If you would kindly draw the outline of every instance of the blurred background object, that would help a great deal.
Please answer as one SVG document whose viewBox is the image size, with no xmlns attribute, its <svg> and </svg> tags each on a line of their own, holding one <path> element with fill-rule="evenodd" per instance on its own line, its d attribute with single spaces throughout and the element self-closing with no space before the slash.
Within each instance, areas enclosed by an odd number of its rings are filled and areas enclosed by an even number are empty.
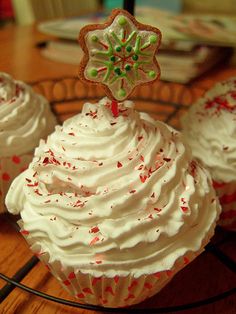
<svg viewBox="0 0 236 314">
<path fill-rule="evenodd" d="M 135 4 L 138 6 L 156 7 L 157 8 L 174 12 L 181 12 L 182 8 L 182 0 L 136 0 Z M 109 11 L 114 8 L 120 7 L 120 9 L 123 5 L 123 0 L 103 0 L 103 5 L 105 9 Z"/>
<path fill-rule="evenodd" d="M 90 13 L 95 12 L 101 9 L 101 1 L 95 0 L 77 1 L 79 0 L 12 0 L 12 4 L 14 8 L 16 22 L 21 25 L 24 24 L 30 24 L 34 22 L 64 17 L 70 17 L 77 16 Z"/>
<path fill-rule="evenodd" d="M 217 14 L 224 14 L 235 15 L 236 13 L 236 1 L 234 0 L 206 0 L 202 1 L 196 0 L 182 0 L 183 8 L 183 12 L 186 13 L 192 13 Z"/>
<path fill-rule="evenodd" d="M 11 0 L 0 0 L 0 26 L 1 26 L 5 25 L 14 21 L 14 13 Z"/>
<path fill-rule="evenodd" d="M 162 72 L 161 79 L 183 83 L 187 83 L 223 62 L 236 63 L 236 9 L 235 0 L 206 0 L 202 1 L 194 0 L 135 0 L 135 15 L 140 22 L 158 27 L 162 33 L 162 42 L 158 56 Z M 125 0 L 8 0 L 0 0 L 0 25 L 5 25 L 7 21 L 14 21 L 19 25 L 36 24 L 39 31 L 55 37 L 51 40 L 43 43 L 38 43 L 43 56 L 58 62 L 78 64 L 81 56 L 81 50 L 77 42 L 78 33 L 84 24 L 102 23 L 113 8 L 122 8 Z"/>
</svg>

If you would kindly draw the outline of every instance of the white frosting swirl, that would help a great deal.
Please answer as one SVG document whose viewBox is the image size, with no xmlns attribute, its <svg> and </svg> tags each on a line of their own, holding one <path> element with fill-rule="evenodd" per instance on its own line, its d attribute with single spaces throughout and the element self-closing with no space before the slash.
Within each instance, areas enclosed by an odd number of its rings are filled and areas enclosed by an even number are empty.
<svg viewBox="0 0 236 314">
<path fill-rule="evenodd" d="M 119 117 L 113 117 L 108 99 L 103 99 L 97 104 L 85 103 L 82 113 L 66 121 L 63 126 L 57 126 L 55 132 L 49 136 L 46 142 L 42 141 L 36 150 L 34 159 L 28 170 L 15 180 L 7 196 L 6 202 L 9 212 L 16 214 L 20 213 L 29 241 L 40 245 L 42 252 L 49 252 L 51 262 L 58 260 L 66 267 L 71 266 L 85 273 L 89 272 L 96 276 L 104 274 L 108 276 L 125 275 L 132 273 L 135 277 L 160 271 L 170 269 L 178 258 L 190 251 L 197 252 L 212 234 L 220 210 L 207 173 L 196 162 L 192 161 L 190 152 L 183 144 L 179 133 L 162 123 L 154 120 L 146 114 L 134 111 L 132 102 L 119 103 Z"/>
<path fill-rule="evenodd" d="M 236 142 L 235 138 L 236 130 L 236 77 L 235 77 L 220 83 L 218 83 L 193 105 L 191 107 L 187 114 L 183 117 L 182 122 L 183 132 L 187 142 L 191 146 L 194 156 L 203 162 L 209 169 L 213 179 L 217 181 L 231 182 L 236 180 Z"/>
<path fill-rule="evenodd" d="M 19 155 L 30 152 L 38 145 L 40 139 L 45 137 L 54 130 L 56 122 L 54 115 L 50 112 L 50 107 L 46 99 L 34 92 L 31 87 L 20 81 L 13 80 L 8 74 L 0 73 L 0 157 L 8 157 L 17 154 Z"/>
</svg>

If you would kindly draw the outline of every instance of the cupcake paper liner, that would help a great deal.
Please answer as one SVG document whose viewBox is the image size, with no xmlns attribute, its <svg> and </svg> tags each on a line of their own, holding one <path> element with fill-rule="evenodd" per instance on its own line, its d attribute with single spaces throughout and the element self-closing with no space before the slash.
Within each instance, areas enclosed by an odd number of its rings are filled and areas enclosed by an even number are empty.
<svg viewBox="0 0 236 314">
<path fill-rule="evenodd" d="M 107 307 L 125 307 L 139 303 L 152 296 L 158 292 L 172 279 L 174 275 L 196 257 L 201 251 L 197 253 L 189 253 L 179 259 L 172 268 L 172 269 L 141 276 L 137 278 L 131 275 L 125 276 L 117 276 L 110 278 L 104 275 L 100 277 L 95 277 L 89 273 L 87 274 L 81 272 L 77 269 L 71 267 L 63 268 L 59 261 L 51 263 L 47 254 L 35 253 L 51 272 L 54 277 L 58 280 L 63 287 L 65 289 L 81 303 L 96 305 Z"/>
<path fill-rule="evenodd" d="M 33 154 L 26 154 L 18 156 L 16 155 L 9 157 L 0 157 L 0 213 L 2 213 L 6 212 L 5 203 L 5 197 L 7 193 L 11 183 L 14 179 L 17 176 L 26 169 L 27 169 L 29 164 L 32 160 Z"/>
<path fill-rule="evenodd" d="M 33 252 L 60 283 L 64 289 L 68 291 L 68 293 L 76 298 L 80 303 L 84 303 L 106 307 L 115 307 L 113 308 L 130 306 L 141 302 L 159 292 L 173 277 L 176 274 L 193 260 L 204 250 L 204 246 L 208 243 L 214 233 L 215 223 L 207 233 L 201 245 L 200 249 L 194 252 L 193 251 L 189 251 L 184 255 L 178 258 L 171 269 L 143 275 L 137 278 L 133 275 L 108 277 L 105 274 L 100 277 L 96 277 L 89 273 L 83 273 L 78 269 L 71 267 L 66 267 L 62 265 L 60 261 L 54 260 L 50 257 L 49 253 L 43 251 L 40 244 L 33 239 L 28 231 L 24 229 L 24 225 L 21 219 L 18 223 L 21 228 L 21 234 L 23 235 L 30 246 Z"/>
<path fill-rule="evenodd" d="M 213 185 L 216 191 L 219 198 L 220 203 L 222 207 L 222 212 L 219 219 L 218 223 L 220 226 L 225 228 L 231 231 L 236 231 L 236 182 L 225 183 L 223 182 L 218 182 L 214 181 Z"/>
</svg>

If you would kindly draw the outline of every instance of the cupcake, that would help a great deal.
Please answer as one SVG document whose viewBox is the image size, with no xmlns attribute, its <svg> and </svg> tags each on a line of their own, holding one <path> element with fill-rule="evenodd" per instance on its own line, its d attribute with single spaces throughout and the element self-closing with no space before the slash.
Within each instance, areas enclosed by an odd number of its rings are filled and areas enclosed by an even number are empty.
<svg viewBox="0 0 236 314">
<path fill-rule="evenodd" d="M 27 168 L 33 156 L 33 149 L 38 146 L 40 138 L 45 138 L 49 133 L 53 131 L 56 123 L 56 119 L 50 110 L 49 104 L 46 99 L 34 92 L 31 87 L 20 81 L 16 81 L 6 73 L 0 73 L 0 213 L 4 211 L 4 199 L 11 182 L 16 176 Z"/>
<path fill-rule="evenodd" d="M 65 121 L 62 126 L 57 126 L 54 133 L 48 136 L 46 141 L 42 140 L 28 169 L 16 178 L 10 188 L 6 198 L 6 204 L 10 213 L 21 215 L 20 225 L 22 233 L 33 251 L 67 290 L 81 302 L 108 307 L 123 307 L 138 303 L 155 294 L 167 284 L 176 273 L 188 264 L 203 251 L 213 234 L 220 209 L 208 172 L 192 158 L 190 150 L 183 144 L 180 133 L 160 121 L 156 121 L 146 114 L 135 111 L 131 100 L 118 103 L 118 114 L 114 117 L 111 100 L 105 98 L 95 104 L 85 103 L 81 113 Z"/>
<path fill-rule="evenodd" d="M 186 140 L 192 149 L 193 155 L 205 165 L 209 170 L 212 177 L 214 186 L 219 197 L 220 202 L 222 206 L 222 213 L 220 217 L 219 224 L 224 227 L 230 230 L 236 231 L 236 157 L 235 153 L 236 145 L 236 141 L 235 137 L 236 131 L 236 78 L 232 78 L 225 81 L 217 83 L 214 87 L 207 91 L 203 97 L 193 104 L 182 120 L 183 133 Z"/>
</svg>

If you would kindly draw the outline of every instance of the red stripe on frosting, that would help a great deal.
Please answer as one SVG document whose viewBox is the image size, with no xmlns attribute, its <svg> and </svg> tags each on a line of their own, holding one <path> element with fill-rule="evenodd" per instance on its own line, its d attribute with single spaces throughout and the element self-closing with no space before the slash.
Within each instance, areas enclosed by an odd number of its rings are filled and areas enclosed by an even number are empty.
<svg viewBox="0 0 236 314">
<path fill-rule="evenodd" d="M 236 201 L 236 192 L 235 192 L 232 194 L 226 195 L 226 194 L 220 197 L 220 202 L 223 204 L 228 204 Z"/>
<path fill-rule="evenodd" d="M 220 219 L 231 219 L 235 217 L 236 219 L 236 210 L 232 210 L 234 209 L 224 212 L 221 213 Z"/>
<path fill-rule="evenodd" d="M 222 183 L 214 181 L 213 182 L 213 186 L 216 190 L 217 189 L 224 187 L 226 184 L 227 183 Z"/>
<path fill-rule="evenodd" d="M 223 225 L 221 226 L 227 229 L 232 231 L 232 230 L 236 231 L 236 221 L 234 221 L 230 224 Z"/>
</svg>

